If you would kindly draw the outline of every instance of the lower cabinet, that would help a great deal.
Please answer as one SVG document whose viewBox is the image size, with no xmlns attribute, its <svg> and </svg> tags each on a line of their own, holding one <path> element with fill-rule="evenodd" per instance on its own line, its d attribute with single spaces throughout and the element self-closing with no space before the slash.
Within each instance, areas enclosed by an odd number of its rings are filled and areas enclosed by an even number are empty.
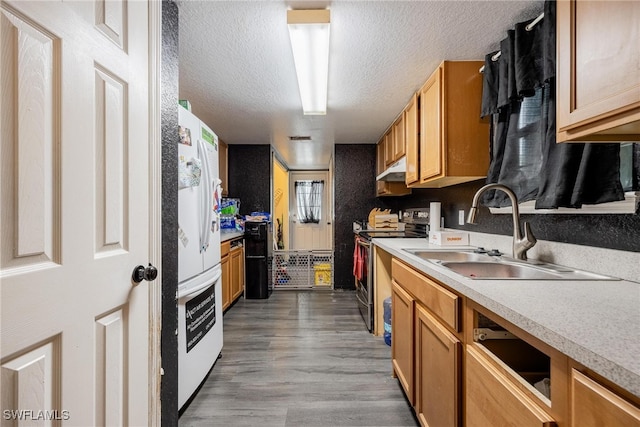
<svg viewBox="0 0 640 427">
<path fill-rule="evenodd" d="M 229 307 L 231 303 L 231 271 L 230 266 L 229 257 L 229 255 L 222 256 L 221 261 L 222 277 L 221 275 L 222 289 L 223 311 Z"/>
<path fill-rule="evenodd" d="M 476 427 L 499 426 L 537 427 L 640 427 L 640 397 L 604 379 L 546 343 L 517 327 L 476 302 L 455 293 L 439 282 L 394 257 L 391 262 L 392 294 L 392 367 L 422 427 Z"/>
<path fill-rule="evenodd" d="M 460 340 L 450 332 L 432 315 L 420 304 L 416 304 L 415 353 L 415 412 L 421 424 L 427 426 L 460 426 L 460 392 L 461 354 L 462 348 Z"/>
<path fill-rule="evenodd" d="M 617 426 L 640 427 L 640 408 L 632 404 L 617 394 L 575 369 L 572 369 L 571 378 L 571 405 L 572 409 L 571 426 L 576 427 Z"/>
<path fill-rule="evenodd" d="M 415 302 L 412 296 L 394 281 L 392 285 L 392 359 L 393 369 L 403 388 L 409 401 L 412 405 L 415 403 L 414 396 L 414 308 Z"/>
<path fill-rule="evenodd" d="M 446 289 L 407 266 L 394 260 L 392 264 L 392 360 L 393 370 L 405 391 L 407 398 L 414 408 L 416 415 L 422 426 L 434 427 L 439 426 L 455 427 L 461 425 L 461 361 L 462 345 L 460 339 L 448 328 L 458 327 L 457 316 L 457 307 L 459 300 Z M 446 323 L 441 319 L 447 319 Z"/>
<path fill-rule="evenodd" d="M 235 301 L 244 291 L 244 252 L 242 246 L 237 246 L 231 250 L 229 257 L 230 257 L 231 285 L 230 283 L 231 301 Z"/>
<path fill-rule="evenodd" d="M 471 345 L 467 345 L 465 371 L 466 403 L 465 423 L 466 427 L 505 426 L 511 425 L 522 427 L 536 426 L 543 427 L 553 427 L 557 425 L 553 418 L 541 407 L 524 393 L 499 369 L 483 354 Z"/>
<path fill-rule="evenodd" d="M 226 241 L 221 244 L 222 291 L 223 307 L 225 311 L 235 300 L 241 296 L 244 291 L 245 278 L 244 255 L 244 249 L 240 241 L 237 240 L 232 242 Z"/>
</svg>

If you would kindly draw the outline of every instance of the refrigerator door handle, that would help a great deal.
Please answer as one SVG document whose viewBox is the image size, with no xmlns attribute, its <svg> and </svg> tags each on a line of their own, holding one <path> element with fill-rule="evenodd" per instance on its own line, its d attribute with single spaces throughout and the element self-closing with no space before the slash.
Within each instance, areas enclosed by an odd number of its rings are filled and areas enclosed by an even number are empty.
<svg viewBox="0 0 640 427">
<path fill-rule="evenodd" d="M 210 227 L 211 219 L 211 185 L 210 168 L 208 156 L 205 144 L 202 140 L 198 139 L 199 156 L 202 163 L 204 176 L 203 178 L 204 184 L 201 188 L 202 193 L 203 206 L 201 206 L 201 211 L 203 214 L 202 222 L 200 226 L 200 244 L 201 252 L 203 252 L 207 249 L 209 244 L 208 233 L 208 228 Z"/>
<path fill-rule="evenodd" d="M 183 298 L 188 296 L 188 297 L 192 298 L 203 292 L 206 289 L 214 285 L 221 279 L 222 271 L 223 270 L 219 269 L 214 272 L 213 277 L 208 280 L 203 281 L 201 284 L 195 287 L 191 288 L 186 291 L 182 291 L 178 290 L 177 297 L 178 299 Z"/>
</svg>

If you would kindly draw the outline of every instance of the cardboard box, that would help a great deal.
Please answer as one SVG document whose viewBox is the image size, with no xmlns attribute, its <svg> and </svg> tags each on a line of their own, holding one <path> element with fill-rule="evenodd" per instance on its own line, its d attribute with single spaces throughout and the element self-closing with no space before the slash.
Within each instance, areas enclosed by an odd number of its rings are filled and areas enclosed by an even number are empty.
<svg viewBox="0 0 640 427">
<path fill-rule="evenodd" d="M 469 245 L 469 237 L 467 232 L 461 231 L 429 231 L 429 243 L 441 246 L 454 246 Z"/>
</svg>

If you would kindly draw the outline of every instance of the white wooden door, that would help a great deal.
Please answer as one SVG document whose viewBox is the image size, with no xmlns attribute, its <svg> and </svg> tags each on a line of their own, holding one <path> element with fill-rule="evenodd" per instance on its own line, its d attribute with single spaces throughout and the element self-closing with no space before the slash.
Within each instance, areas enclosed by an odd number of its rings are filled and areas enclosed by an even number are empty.
<svg viewBox="0 0 640 427">
<path fill-rule="evenodd" d="M 294 171 L 290 173 L 290 213 L 291 249 L 298 250 L 332 250 L 331 218 L 330 199 L 331 184 L 329 181 L 329 175 L 327 171 Z M 295 185 L 296 181 L 304 181 L 311 180 L 324 181 L 323 190 L 321 216 L 319 223 L 303 223 L 299 217 Z"/>
<path fill-rule="evenodd" d="M 1 327 L 0 356 L 2 407 L 2 425 L 68 425 L 87 426 L 126 425 L 145 426 L 149 424 L 149 369 L 149 358 L 155 349 L 149 345 L 149 282 L 134 286 L 130 276 L 136 264 L 146 264 L 150 257 L 149 220 L 149 70 L 148 3 L 141 1 L 82 1 L 72 2 L 1 1 L 0 108 L 2 112 L 0 166 L 1 187 L 0 228 Z"/>
</svg>

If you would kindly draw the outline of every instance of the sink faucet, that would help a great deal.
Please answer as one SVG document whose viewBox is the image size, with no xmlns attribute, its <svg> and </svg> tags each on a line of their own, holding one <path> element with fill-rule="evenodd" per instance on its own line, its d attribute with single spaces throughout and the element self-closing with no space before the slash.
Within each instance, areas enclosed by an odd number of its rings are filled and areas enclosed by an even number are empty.
<svg viewBox="0 0 640 427">
<path fill-rule="evenodd" d="M 476 224 L 477 209 L 480 196 L 486 191 L 490 189 L 501 190 L 506 193 L 510 200 L 512 205 L 513 227 L 513 258 L 523 260 L 527 260 L 526 252 L 534 246 L 537 241 L 531 230 L 529 222 L 524 222 L 524 238 L 522 237 L 520 224 L 519 211 L 517 197 L 510 188 L 502 184 L 492 183 L 481 187 L 475 194 L 473 199 L 471 208 L 468 215 L 467 222 L 472 224 Z"/>
</svg>

